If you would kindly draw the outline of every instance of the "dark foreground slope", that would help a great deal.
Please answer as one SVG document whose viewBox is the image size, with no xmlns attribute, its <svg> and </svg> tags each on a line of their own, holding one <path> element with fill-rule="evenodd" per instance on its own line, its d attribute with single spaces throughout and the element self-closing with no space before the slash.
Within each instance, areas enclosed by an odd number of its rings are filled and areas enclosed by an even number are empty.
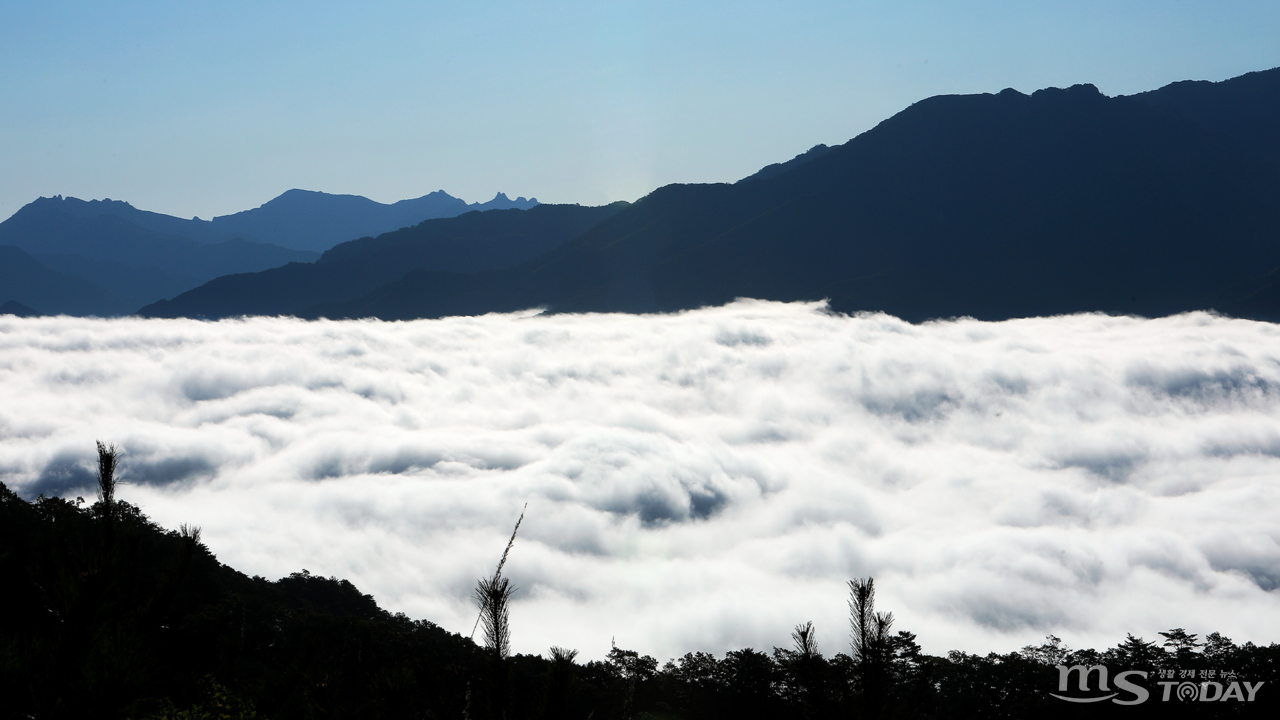
<svg viewBox="0 0 1280 720">
<path fill-rule="evenodd" d="M 543 254 L 620 211 L 627 204 L 617 203 L 608 206 L 540 205 L 527 210 L 512 209 L 471 212 L 456 217 L 435 219 L 373 238 L 364 238 L 336 245 L 313 263 L 294 263 L 267 271 L 220 277 L 169 300 L 143 307 L 138 314 L 149 317 L 199 317 L 214 318 L 243 315 L 302 315 L 315 305 L 343 302 L 370 292 L 416 268 L 464 273 L 508 267 Z"/>
<path fill-rule="evenodd" d="M 430 624 L 387 613 L 348 582 L 311 576 L 305 570 L 275 582 L 248 577 L 218 562 L 191 530 L 167 531 L 154 525 L 133 506 L 119 501 L 84 506 L 58 498 L 40 498 L 28 504 L 0 483 L 0 692 L 3 717 L 64 718 L 175 718 L 175 710 L 203 704 L 206 711 L 180 717 L 252 717 L 235 711 L 251 704 L 271 718 L 323 717 L 336 710 L 343 717 L 462 717 L 465 699 L 455 680 L 480 666 L 483 657 L 474 643 Z"/>
<path fill-rule="evenodd" d="M 604 661 L 577 662 L 569 651 L 499 658 L 473 642 L 430 623 L 387 612 L 347 581 L 298 572 L 276 581 L 246 576 L 219 562 L 191 528 L 165 531 L 128 503 L 106 499 L 90 505 L 42 496 L 29 503 L 0 485 L 0 717 L 51 719 L 301 718 L 470 718 L 474 720 L 657 720 L 812 720 L 820 718 L 1161 718 L 1274 718 L 1280 703 L 1280 646 L 1239 645 L 1215 633 L 1201 641 L 1180 628 L 1164 633 L 1163 645 L 1131 636 L 1112 649 L 1070 651 L 1056 640 L 1003 655 L 924 655 L 910 632 L 883 635 L 867 646 L 864 663 L 841 651 L 829 657 L 798 641 L 794 649 L 732 650 L 720 658 L 694 650 L 667 663 L 615 646 Z M 1066 703 L 1047 694 L 1059 690 L 1055 664 L 1106 665 L 1112 678 L 1125 669 L 1149 697 L 1136 705 Z M 1210 670 L 1218 680 L 1217 702 L 1161 701 L 1159 677 L 1205 677 Z M 827 649 L 844 647 L 839 629 L 826 629 Z M 1250 684 L 1249 699 L 1228 687 L 1232 681 Z"/>
<path fill-rule="evenodd" d="M 1022 94 L 1010 89 L 994 95 L 940 96 L 917 103 L 868 132 L 797 166 L 735 185 L 672 185 L 660 189 L 572 241 L 515 269 L 468 275 L 418 271 L 354 300 L 311 308 L 314 316 L 407 318 L 480 313 L 543 306 L 559 311 L 671 311 L 751 297 L 786 301 L 828 299 L 836 311 L 884 311 L 911 320 L 966 315 L 989 319 L 1092 311 L 1154 316 L 1208 307 L 1273 319 L 1280 305 L 1243 304 L 1267 286 L 1266 272 L 1280 265 L 1280 173 L 1273 128 L 1279 124 L 1280 69 L 1215 83 L 1179 84 L 1134 97 L 1105 97 L 1089 84 Z"/>
</svg>

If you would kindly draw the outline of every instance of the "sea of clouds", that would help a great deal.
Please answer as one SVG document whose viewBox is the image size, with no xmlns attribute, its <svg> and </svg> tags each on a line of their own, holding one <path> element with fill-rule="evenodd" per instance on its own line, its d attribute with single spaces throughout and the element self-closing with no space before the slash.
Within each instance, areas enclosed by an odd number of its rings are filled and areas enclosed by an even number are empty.
<svg viewBox="0 0 1280 720">
<path fill-rule="evenodd" d="M 825 653 L 847 652 L 846 580 L 874 575 L 880 604 L 931 653 L 1010 651 L 1053 633 L 1074 647 L 1099 647 L 1174 627 L 1265 643 L 1280 641 L 1280 326 L 1195 314 L 1153 320 L 1087 315 L 988 323 L 965 319 L 914 325 L 883 315 L 839 316 L 816 304 L 740 303 L 673 315 L 506 315 L 397 323 L 263 318 L 221 321 L 0 317 L 0 479 L 29 499 L 41 493 L 93 499 L 94 440 L 113 442 L 124 450 L 121 496 L 167 527 L 193 522 L 220 560 L 242 571 L 274 578 L 299 570 L 349 579 L 385 607 L 468 635 L 477 615 L 468 596 L 477 578 L 492 571 L 526 502 L 527 513 L 504 573 L 519 587 L 512 612 L 513 650 L 539 654 L 555 643 L 601 658 L 612 642 L 664 659 L 690 651 L 787 646 L 793 625 L 812 619 Z"/>
</svg>

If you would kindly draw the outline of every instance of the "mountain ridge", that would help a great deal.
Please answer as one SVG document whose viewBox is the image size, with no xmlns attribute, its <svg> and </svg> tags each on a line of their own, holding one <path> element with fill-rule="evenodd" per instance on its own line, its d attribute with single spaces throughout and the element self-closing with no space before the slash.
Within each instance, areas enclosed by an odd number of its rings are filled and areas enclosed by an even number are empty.
<svg viewBox="0 0 1280 720">
<path fill-rule="evenodd" d="M 337 302 L 357 297 L 399 277 L 413 269 L 425 266 L 465 272 L 496 268 L 524 261 L 553 247 L 624 208 L 626 202 L 597 207 L 541 204 L 528 210 L 493 210 L 432 219 L 373 238 L 363 238 L 336 245 L 313 263 L 294 263 L 261 272 L 219 277 L 171 299 L 142 307 L 137 313 L 149 317 L 224 317 L 248 314 L 299 315 L 313 305 Z"/>
<path fill-rule="evenodd" d="M 224 233 L 240 233 L 246 236 L 268 238 L 270 242 L 294 249 L 323 252 L 338 243 L 360 237 L 373 236 L 418 224 L 424 220 L 456 216 L 467 212 L 500 209 L 529 209 L 539 204 L 535 198 L 526 200 L 523 196 L 513 201 L 500 191 L 486 203 L 468 203 L 439 190 L 420 197 L 384 204 L 359 195 L 333 194 L 294 188 L 255 208 L 214 218 L 209 223 Z"/>
<path fill-rule="evenodd" d="M 131 312 L 143 304 L 172 295 L 225 273 L 261 270 L 289 262 L 311 260 L 319 255 L 238 238 L 206 243 L 140 226 L 117 214 L 91 214 L 92 205 L 79 200 L 32 202 L 0 224 L 0 244 L 21 248 L 43 266 L 62 275 L 78 277 L 108 291 L 117 300 L 97 306 L 85 306 L 72 314 L 116 315 Z M 0 295 L 17 293 L 15 285 L 0 285 Z M 14 296 L 18 300 L 39 308 L 43 304 Z M 63 211 L 68 205 L 74 212 Z"/>
<path fill-rule="evenodd" d="M 0 243 L 22 249 L 47 271 L 76 280 L 59 281 L 60 288 L 88 284 L 105 292 L 96 294 L 101 303 L 85 305 L 81 302 L 47 304 L 47 296 L 12 277 L 0 284 L 0 295 L 77 314 L 119 315 L 184 292 L 220 276 L 260 271 L 294 262 L 309 262 L 321 256 L 319 252 L 286 247 L 259 239 L 283 234 L 287 238 L 311 237 L 310 244 L 327 250 L 332 238 L 348 240 L 382 228 L 416 224 L 424 217 L 449 216 L 497 208 L 530 208 L 538 205 L 536 199 L 511 199 L 501 192 L 486 203 L 468 203 L 441 191 L 387 205 L 358 196 L 341 196 L 293 189 L 256 209 L 208 221 L 195 218 L 189 220 L 138 209 L 123 200 L 88 200 L 59 196 L 34 200 L 0 223 Z M 343 218 L 343 204 L 360 208 Z M 77 291 L 72 293 L 77 298 L 89 297 Z"/>
<path fill-rule="evenodd" d="M 25 315 L 98 315 L 105 316 L 128 313 L 129 301 L 86 279 L 57 272 L 41 264 L 30 254 L 18 247 L 0 244 L 0 301 L 4 307 L 2 314 Z"/>
<path fill-rule="evenodd" d="M 460 276 L 417 271 L 364 297 L 313 309 L 309 316 L 403 319 L 545 307 L 564 312 L 663 312 L 728 302 L 739 296 L 788 301 L 828 299 L 836 312 L 883 311 L 914 321 L 962 315 L 991 319 L 1090 311 L 1155 315 L 1212 307 L 1241 310 L 1235 298 L 1213 299 L 1231 283 L 1251 282 L 1280 263 L 1280 213 L 1272 199 L 1280 190 L 1280 174 L 1257 149 L 1256 135 L 1279 122 L 1270 98 L 1280 83 L 1280 69 L 1208 85 L 1209 95 L 1183 104 L 1214 102 L 1220 94 L 1238 94 L 1242 83 L 1258 88 L 1232 104 L 1233 123 L 1214 125 L 1212 112 L 1172 111 L 1161 102 L 1180 89 L 1170 86 L 1138 96 L 1108 98 L 1091 85 L 927 98 L 818 157 L 774 175 L 732 185 L 668 185 L 540 258 L 513 269 Z"/>
<path fill-rule="evenodd" d="M 882 311 L 913 321 L 965 315 L 989 320 L 1087 311 L 1154 316 L 1206 308 L 1263 319 L 1280 319 L 1280 168 L 1280 67 L 1218 82 L 1179 82 L 1136 95 L 1108 97 L 1091 85 L 925 98 L 839 146 L 818 146 L 731 184 L 667 185 L 631 204 L 594 215 L 559 209 L 468 221 L 469 213 L 335 245 L 313 264 L 295 263 L 256 278 L 242 272 L 140 310 L 143 315 L 218 317 L 229 313 L 398 319 L 543 308 L 558 312 L 670 312 L 751 297 L 782 301 L 827 299 L 835 312 Z M 318 195 L 297 190 L 289 198 L 304 201 Z M 537 243 L 507 242 L 537 236 Z"/>
</svg>

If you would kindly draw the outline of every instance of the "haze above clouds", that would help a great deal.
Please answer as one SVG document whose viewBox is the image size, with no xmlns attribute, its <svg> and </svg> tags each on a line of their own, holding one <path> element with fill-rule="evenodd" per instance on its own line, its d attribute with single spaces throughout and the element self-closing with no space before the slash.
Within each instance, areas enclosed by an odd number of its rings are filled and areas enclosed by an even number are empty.
<svg viewBox="0 0 1280 720">
<path fill-rule="evenodd" d="M 880 601 L 930 652 L 1011 650 L 1054 633 L 1073 646 L 1100 646 L 1174 627 L 1265 643 L 1280 639 L 1280 347 L 1277 326 L 1196 314 L 1153 320 L 1088 315 L 991 323 L 961 320 L 914 326 L 884 315 L 834 316 L 816 305 L 745 302 L 670 316 L 536 316 L 531 313 L 415 322 L 189 321 L 0 318 L 0 479 L 25 494 L 91 495 L 93 440 L 116 442 L 125 451 L 121 495 L 167 527 L 194 522 L 220 560 L 244 572 L 275 578 L 300 569 L 349 579 L 383 605 L 467 634 L 476 616 L 467 596 L 476 579 L 491 571 L 525 502 L 529 509 L 506 570 L 520 589 L 513 610 L 513 650 L 537 654 L 558 643 L 600 658 L 611 641 L 665 659 L 689 651 L 784 646 L 795 623 L 814 620 L 824 652 L 848 651 L 844 581 L 875 575 Z"/>
</svg>

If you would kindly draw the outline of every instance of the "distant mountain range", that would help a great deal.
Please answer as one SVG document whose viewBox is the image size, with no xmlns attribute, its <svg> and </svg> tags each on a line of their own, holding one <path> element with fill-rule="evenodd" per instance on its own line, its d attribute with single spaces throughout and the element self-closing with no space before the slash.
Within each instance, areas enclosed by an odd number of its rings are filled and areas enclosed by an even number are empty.
<svg viewBox="0 0 1280 720">
<path fill-rule="evenodd" d="M 1093 311 L 1155 316 L 1207 307 L 1244 316 L 1280 321 L 1280 110 L 1280 68 L 1219 82 L 1181 82 L 1138 95 L 1106 97 L 1090 84 L 1063 89 L 928 98 L 838 147 L 818 146 L 793 160 L 770 166 L 735 184 L 665 186 L 542 254 L 506 269 L 449 266 L 425 259 L 445 231 L 426 230 L 334 248 L 309 281 L 287 286 L 277 271 L 220 280 L 143 311 L 144 315 L 206 316 L 286 312 L 307 317 L 417 318 L 546 307 L 554 311 L 672 311 L 751 297 L 786 301 L 828 299 L 834 311 L 884 311 L 913 321 L 965 315 L 988 319 Z M 358 282 L 331 293 L 321 287 L 348 267 L 375 286 L 354 297 Z M 513 217 L 501 232 L 517 234 L 539 218 L 532 211 Z"/>
<path fill-rule="evenodd" d="M 384 233 L 431 218 L 448 217 L 476 210 L 536 207 L 537 200 L 511 200 L 501 193 L 487 203 L 467 203 L 442 191 L 388 205 L 357 196 L 291 190 L 258 208 L 206 221 L 195 218 L 188 220 L 136 209 L 127 202 L 108 200 L 85 201 L 68 197 L 39 198 L 0 224 L 0 246 L 8 246 L 0 255 L 0 302 L 12 300 L 41 312 L 107 316 L 132 313 L 140 307 L 170 297 L 224 275 L 256 272 L 294 262 L 309 262 L 318 258 L 320 252 L 344 240 Z"/>
<path fill-rule="evenodd" d="M 374 238 L 365 238 L 336 245 L 313 263 L 292 263 L 267 271 L 223 276 L 171 299 L 143 307 L 138 314 L 150 317 L 192 317 L 215 318 L 254 314 L 314 316 L 316 306 L 347 302 L 378 290 L 416 268 L 469 276 L 465 273 L 506 268 L 541 255 L 625 209 L 627 202 L 600 207 L 543 204 L 528 210 L 496 210 L 431 220 Z"/>
<path fill-rule="evenodd" d="M 122 314 L 128 312 L 127 303 L 118 296 L 93 283 L 50 270 L 26 252 L 16 247 L 0 245 L 0 297 L 7 298 L 0 307 L 0 315 L 9 314 L 28 316 L 43 314 L 93 315 Z"/>
<path fill-rule="evenodd" d="M 453 217 L 467 212 L 506 209 L 526 210 L 538 205 L 537 200 L 520 197 L 512 201 L 502 192 L 486 203 L 467 203 L 440 190 L 418 198 L 383 204 L 361 196 L 330 194 L 293 189 L 257 208 L 231 215 L 216 217 L 207 224 L 225 234 L 256 239 L 294 249 L 323 252 L 340 242 L 368 236 L 374 236 L 417 224 L 428 219 Z"/>
<path fill-rule="evenodd" d="M 91 219 L 124 234 L 121 223 L 221 253 L 196 261 L 179 254 L 154 268 L 177 275 L 198 266 L 224 275 L 139 311 L 146 317 L 215 317 L 254 314 L 401 319 L 517 310 L 657 312 L 720 304 L 741 296 L 785 301 L 827 299 L 836 312 L 884 311 L 912 321 L 965 315 L 990 319 L 1095 311 L 1155 316 L 1201 308 L 1280 322 L 1280 133 L 1280 68 L 1219 82 L 1182 82 L 1132 96 L 1106 97 L 1090 84 L 1041 91 L 933 97 L 916 104 L 838 147 L 819 146 L 732 184 L 668 185 L 633 203 L 594 208 L 555 206 L 455 215 L 336 245 L 312 263 L 304 256 L 282 265 L 282 255 L 347 217 L 398 225 L 413 212 L 454 212 L 460 202 L 438 193 L 392 205 L 293 190 L 258 209 L 205 222 L 142 213 L 122 203 L 41 200 L 0 225 L 0 244 L 16 245 L 23 214 L 69 207 L 61 223 Z M 114 266 L 164 255 L 136 238 L 78 270 L 91 281 L 141 270 Z M 47 230 L 31 254 L 37 262 L 72 273 L 72 261 L 60 256 L 90 251 Z M 47 312 L 27 296 L 6 297 L 0 276 L 0 297 Z M 266 237 L 293 248 L 265 246 Z M 251 260 L 281 267 L 245 267 Z M 241 269 L 228 270 L 237 251 Z"/>
</svg>

